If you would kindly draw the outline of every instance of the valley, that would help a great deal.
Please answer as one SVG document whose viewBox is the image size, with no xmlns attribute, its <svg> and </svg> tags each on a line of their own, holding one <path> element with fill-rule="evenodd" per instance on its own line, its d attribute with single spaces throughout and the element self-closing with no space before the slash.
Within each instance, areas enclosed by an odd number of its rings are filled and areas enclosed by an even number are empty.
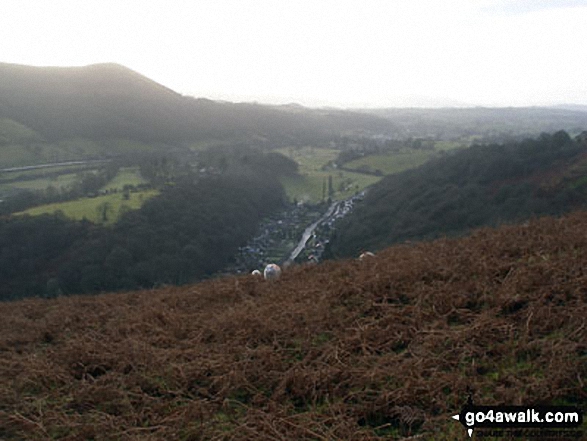
<svg viewBox="0 0 587 441">
<path fill-rule="evenodd" d="M 464 429 L 451 418 L 470 396 L 478 403 L 586 405 L 585 294 L 587 179 L 587 112 L 571 108 L 369 109 L 349 110 L 220 102 L 183 96 L 131 70 L 112 64 L 69 69 L 37 68 L 0 64 L 0 137 L 0 353 L 0 439 L 169 439 L 452 440 L 461 438 Z M 284 272 L 279 280 L 267 281 L 249 274 L 269 263 L 280 263 Z M 365 262 L 356 257 L 367 249 L 376 255 Z"/>
</svg>

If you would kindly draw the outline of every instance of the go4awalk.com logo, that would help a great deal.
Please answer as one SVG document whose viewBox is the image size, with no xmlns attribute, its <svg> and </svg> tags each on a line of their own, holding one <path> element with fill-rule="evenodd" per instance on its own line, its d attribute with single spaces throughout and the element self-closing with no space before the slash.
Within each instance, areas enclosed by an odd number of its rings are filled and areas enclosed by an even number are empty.
<svg viewBox="0 0 587 441">
<path fill-rule="evenodd" d="M 555 439 L 563 437 L 575 438 L 581 432 L 574 430 L 581 426 L 583 421 L 583 414 L 578 408 L 570 406 L 479 406 L 467 403 L 462 409 L 460 413 L 451 417 L 464 425 L 470 438 L 472 437 L 474 429 L 506 429 L 501 431 L 492 431 L 490 436 L 515 436 L 517 432 L 521 436 Z M 524 431 L 524 429 L 531 429 L 534 431 Z"/>
</svg>

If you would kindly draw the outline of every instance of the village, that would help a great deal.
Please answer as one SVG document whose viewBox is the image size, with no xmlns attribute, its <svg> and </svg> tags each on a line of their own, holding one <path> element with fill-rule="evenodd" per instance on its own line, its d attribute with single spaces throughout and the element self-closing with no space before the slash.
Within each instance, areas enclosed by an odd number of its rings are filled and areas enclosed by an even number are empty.
<svg viewBox="0 0 587 441">
<path fill-rule="evenodd" d="M 261 224 L 255 237 L 239 250 L 232 265 L 224 269 L 221 274 L 248 273 L 256 269 L 263 269 L 268 263 L 276 263 L 283 266 L 287 266 L 293 263 L 316 263 L 320 261 L 325 248 L 334 230 L 336 221 L 344 217 L 353 210 L 357 202 L 363 199 L 365 192 L 361 192 L 348 199 L 342 201 L 328 202 L 313 205 L 304 203 L 290 204 L 283 210 L 264 220 Z"/>
</svg>

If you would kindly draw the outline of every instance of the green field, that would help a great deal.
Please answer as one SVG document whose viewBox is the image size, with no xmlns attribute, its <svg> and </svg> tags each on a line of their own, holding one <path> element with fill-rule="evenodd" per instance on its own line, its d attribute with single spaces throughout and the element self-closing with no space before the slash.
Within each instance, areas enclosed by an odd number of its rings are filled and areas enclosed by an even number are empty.
<svg viewBox="0 0 587 441">
<path fill-rule="evenodd" d="M 104 186 L 101 190 L 107 190 L 116 189 L 120 190 L 124 188 L 125 185 L 137 186 L 146 182 L 140 174 L 138 167 L 128 167 L 126 168 L 121 168 L 118 173 L 109 183 Z"/>
<path fill-rule="evenodd" d="M 286 191 L 286 193 L 290 200 L 295 200 L 313 203 L 317 203 L 322 201 L 324 183 L 326 183 L 326 192 L 328 192 L 328 177 L 332 175 L 333 188 L 335 191 L 332 198 L 335 200 L 345 199 L 352 196 L 358 192 L 380 180 L 380 177 L 345 171 L 341 171 L 333 170 L 308 173 L 295 177 L 282 177 L 280 180 Z"/>
<path fill-rule="evenodd" d="M 150 190 L 141 192 L 130 193 L 128 201 L 124 199 L 122 193 L 113 194 L 91 198 L 83 198 L 73 201 L 49 204 L 31 208 L 22 212 L 14 214 L 19 215 L 27 214 L 33 216 L 60 211 L 67 217 L 76 220 L 86 219 L 96 223 L 112 224 L 116 222 L 120 214 L 126 210 L 138 209 L 146 200 L 160 193 L 156 190 Z M 107 215 L 107 221 L 103 223 L 101 212 L 104 207 L 104 204 L 108 204 Z"/>
<path fill-rule="evenodd" d="M 13 178 L 31 176 L 35 175 L 39 177 L 34 179 L 11 182 L 0 184 L 0 191 L 21 190 L 25 189 L 30 190 L 44 190 L 51 186 L 57 189 L 64 188 L 72 185 L 78 179 L 80 171 L 89 172 L 87 168 L 79 168 L 84 166 L 76 167 L 59 167 L 44 169 L 26 170 L 28 171 L 6 173 L 0 174 L 0 177 L 7 178 Z M 117 189 L 122 190 L 125 185 L 131 185 L 136 186 L 146 182 L 140 175 L 138 167 L 121 168 L 117 175 L 106 185 L 100 189 L 101 191 Z M 47 173 L 53 173 L 57 171 L 62 171 L 65 173 L 57 176 L 42 176 L 44 171 Z"/>
<path fill-rule="evenodd" d="M 423 164 L 436 154 L 434 151 L 422 150 L 409 150 L 404 152 L 376 155 L 371 155 L 348 162 L 343 166 L 347 169 L 358 170 L 362 168 L 367 171 L 372 172 L 379 170 L 385 175 L 394 174 Z"/>
<path fill-rule="evenodd" d="M 277 149 L 276 151 L 297 162 L 299 166 L 299 174 L 318 172 L 322 171 L 322 167 L 338 157 L 339 151 L 334 149 L 326 149 L 310 147 L 304 147 L 302 148 L 285 148 Z"/>
<path fill-rule="evenodd" d="M 296 148 L 284 148 L 277 150 L 282 154 L 296 161 L 299 166 L 299 176 L 291 177 L 283 177 L 279 180 L 285 188 L 288 199 L 313 203 L 317 203 L 323 200 L 323 187 L 326 183 L 326 198 L 328 198 L 328 177 L 332 175 L 332 185 L 334 190 L 333 199 L 337 200 L 349 198 L 358 192 L 378 181 L 381 177 L 333 169 L 321 169 L 338 156 L 339 151 L 332 149 L 322 149 L 310 147 Z"/>
<path fill-rule="evenodd" d="M 283 148 L 276 150 L 280 153 L 297 162 L 299 166 L 299 176 L 291 177 L 284 177 L 280 179 L 290 200 L 295 200 L 316 203 L 323 200 L 323 187 L 325 181 L 328 194 L 328 177 L 332 175 L 334 193 L 333 199 L 338 200 L 348 198 L 369 186 L 379 181 L 383 175 L 394 174 L 423 164 L 438 153 L 430 150 L 409 150 L 401 152 L 366 156 L 345 164 L 345 170 L 331 168 L 329 164 L 337 158 L 339 151 L 334 149 L 322 149 L 309 147 L 301 148 Z M 460 147 L 460 143 L 444 141 L 435 146 L 437 150 L 449 150 Z M 381 171 L 382 176 L 373 175 L 377 170 Z"/>
<path fill-rule="evenodd" d="M 77 173 L 69 173 L 51 177 L 41 177 L 37 179 L 20 181 L 7 183 L 0 185 L 0 190 L 18 189 L 37 190 L 43 190 L 51 186 L 57 189 L 67 187 L 74 183 L 78 176 Z"/>
</svg>

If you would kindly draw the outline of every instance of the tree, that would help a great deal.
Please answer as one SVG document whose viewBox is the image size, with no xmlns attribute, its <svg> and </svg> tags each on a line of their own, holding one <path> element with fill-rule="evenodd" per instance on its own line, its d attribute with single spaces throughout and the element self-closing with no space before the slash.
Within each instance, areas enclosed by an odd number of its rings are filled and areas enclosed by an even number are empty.
<svg viewBox="0 0 587 441">
<path fill-rule="evenodd" d="M 98 214 L 101 222 L 105 223 L 108 222 L 108 214 L 112 211 L 112 207 L 110 203 L 109 202 L 105 202 L 101 204 L 95 209 L 98 211 Z"/>
<path fill-rule="evenodd" d="M 329 175 L 328 178 L 328 192 L 329 198 L 333 198 L 332 197 L 334 194 L 333 182 L 332 175 Z"/>
</svg>

